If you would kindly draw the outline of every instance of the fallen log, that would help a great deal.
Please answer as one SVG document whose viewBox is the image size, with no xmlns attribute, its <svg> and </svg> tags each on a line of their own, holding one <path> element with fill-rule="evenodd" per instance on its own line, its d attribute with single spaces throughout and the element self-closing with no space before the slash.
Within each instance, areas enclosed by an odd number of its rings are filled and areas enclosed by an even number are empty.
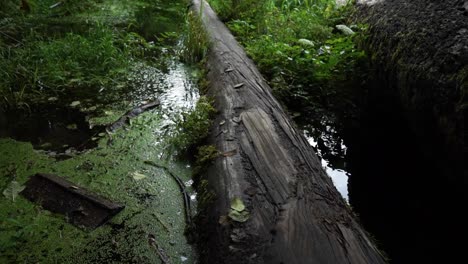
<svg viewBox="0 0 468 264">
<path fill-rule="evenodd" d="M 204 0 L 192 0 L 192 11 L 200 15 L 210 43 L 206 60 L 208 87 L 207 94 L 213 98 L 218 112 L 208 142 L 216 146 L 220 153 L 230 153 L 230 155 L 220 155 L 206 171 L 202 177 L 207 180 L 209 190 L 215 197 L 210 205 L 204 205 L 197 220 L 201 238 L 200 247 L 201 263 L 380 263 L 385 263 L 384 258 L 355 219 L 351 211 L 321 166 L 321 162 L 302 134 L 295 126 L 274 97 L 267 83 L 232 35 Z"/>
</svg>

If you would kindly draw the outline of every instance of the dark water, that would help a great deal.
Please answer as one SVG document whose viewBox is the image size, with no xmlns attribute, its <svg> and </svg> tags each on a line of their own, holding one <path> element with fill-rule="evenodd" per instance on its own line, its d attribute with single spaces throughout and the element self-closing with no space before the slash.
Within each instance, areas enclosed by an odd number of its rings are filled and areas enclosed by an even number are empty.
<svg viewBox="0 0 468 264">
<path fill-rule="evenodd" d="M 450 182 L 432 153 L 427 153 L 428 146 L 434 145 L 433 150 L 437 149 L 434 143 L 421 140 L 421 136 L 413 133 L 410 123 L 406 120 L 404 111 L 387 96 L 386 100 L 376 100 L 369 104 L 364 110 L 359 123 L 345 134 L 347 149 L 346 158 L 348 170 L 351 174 L 349 184 L 350 203 L 358 215 L 366 230 L 372 233 L 381 249 L 387 253 L 392 263 L 460 263 L 449 261 L 456 258 L 454 252 L 464 243 L 458 239 L 466 228 L 460 212 L 461 208 L 467 208 L 460 200 L 454 184 Z"/>
<path fill-rule="evenodd" d="M 407 121 L 405 113 L 398 103 L 396 97 L 388 93 L 370 98 L 355 120 L 342 122 L 326 120 L 296 120 L 322 160 L 322 165 L 334 182 L 337 189 L 346 198 L 349 190 L 349 202 L 365 229 L 370 232 L 380 249 L 388 255 L 391 263 L 461 263 L 455 260 L 460 254 L 462 245 L 466 245 L 460 238 L 468 233 L 462 211 L 466 208 L 466 193 L 451 180 L 455 175 L 447 175 L 446 168 L 456 164 L 441 164 L 437 158 L 442 159 L 435 142 L 426 141 L 424 136 L 415 134 L 412 129 L 415 126 Z"/>
<path fill-rule="evenodd" d="M 104 131 L 104 127 L 97 127 L 91 128 L 86 120 L 86 114 L 82 113 L 78 109 L 68 108 L 56 105 L 42 105 L 27 111 L 25 110 L 18 110 L 6 112 L 0 112 L 0 138 L 5 137 L 9 137 L 21 141 L 30 141 L 36 149 L 42 149 L 57 152 L 62 152 L 73 149 L 78 151 L 95 147 L 96 143 L 91 139 Z"/>
<path fill-rule="evenodd" d="M 334 128 L 333 124 L 330 120 L 324 119 L 322 121 L 318 122 L 301 118 L 303 119 L 297 120 L 305 135 L 308 141 L 315 151 L 321 160 L 322 166 L 331 178 L 336 188 L 345 200 L 349 200 L 348 189 L 348 179 L 350 174 L 348 171 L 346 158 L 347 148 L 339 132 Z"/>
</svg>

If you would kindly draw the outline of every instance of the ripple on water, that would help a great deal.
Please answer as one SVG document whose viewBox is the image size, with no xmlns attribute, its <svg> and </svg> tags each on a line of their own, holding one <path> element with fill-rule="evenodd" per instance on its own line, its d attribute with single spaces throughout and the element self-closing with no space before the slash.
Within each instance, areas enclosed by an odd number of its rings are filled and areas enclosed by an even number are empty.
<svg viewBox="0 0 468 264">
<path fill-rule="evenodd" d="M 136 104 L 141 104 L 149 100 L 159 99 L 161 102 L 161 109 L 168 114 L 175 112 L 187 111 L 193 108 L 199 98 L 199 94 L 196 82 L 192 76 L 193 69 L 177 61 L 170 61 L 168 69 L 166 73 L 156 67 L 144 64 L 137 64 L 131 77 L 135 82 L 129 95 L 131 100 Z"/>
</svg>

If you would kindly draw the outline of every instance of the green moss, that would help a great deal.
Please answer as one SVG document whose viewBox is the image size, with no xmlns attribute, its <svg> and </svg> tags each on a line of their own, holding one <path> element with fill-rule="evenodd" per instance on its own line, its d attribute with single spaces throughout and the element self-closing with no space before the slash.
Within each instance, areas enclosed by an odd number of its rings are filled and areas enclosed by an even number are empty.
<svg viewBox="0 0 468 264">
<path fill-rule="evenodd" d="M 206 77 L 207 73 L 205 65 L 206 63 L 206 58 L 204 58 L 199 64 L 199 68 L 201 68 L 202 69 L 200 73 L 200 78 L 198 78 L 197 86 L 198 86 L 201 95 L 202 94 L 207 94 L 210 83 L 208 79 Z"/>
<path fill-rule="evenodd" d="M 175 263 L 183 256 L 193 260 L 194 255 L 183 234 L 185 227 L 183 215 L 183 200 L 177 185 L 169 175 L 163 170 L 145 165 L 144 160 L 154 159 L 162 154 L 162 149 L 153 143 L 160 141 L 162 135 L 153 134 L 160 125 L 161 118 L 159 114 L 148 112 L 134 119 L 128 130 L 120 130 L 113 135 L 111 143 L 109 137 L 101 139 L 99 147 L 76 157 L 63 161 L 57 161 L 33 150 L 31 144 L 19 142 L 9 139 L 0 139 L 0 174 L 5 175 L 0 182 L 3 189 L 14 178 L 23 185 L 29 177 L 38 172 L 58 174 L 77 184 L 127 206 L 124 210 L 112 220 L 111 224 L 103 226 L 91 232 L 82 230 L 68 224 L 64 216 L 52 214 L 19 196 L 14 203 L 4 197 L 0 197 L 0 263 L 34 263 L 38 262 L 45 263 L 101 263 L 118 257 L 124 262 L 140 261 L 144 263 L 159 261 L 157 255 L 147 242 L 147 235 L 152 234 Z M 185 162 L 170 160 L 169 167 L 185 181 L 191 177 Z M 136 181 L 131 175 L 136 171 L 148 177 Z M 163 222 L 167 225 L 158 224 Z"/>
<path fill-rule="evenodd" d="M 90 125 L 90 126 L 94 126 L 107 125 L 111 124 L 117 120 L 122 116 L 124 115 L 126 111 L 117 109 L 114 109 L 110 110 L 104 110 L 103 115 L 94 116 L 90 117 L 88 121 Z"/>
<path fill-rule="evenodd" d="M 209 164 L 220 155 L 220 153 L 214 145 L 203 145 L 198 148 L 198 153 L 196 156 L 196 164 L 202 166 Z"/>
</svg>

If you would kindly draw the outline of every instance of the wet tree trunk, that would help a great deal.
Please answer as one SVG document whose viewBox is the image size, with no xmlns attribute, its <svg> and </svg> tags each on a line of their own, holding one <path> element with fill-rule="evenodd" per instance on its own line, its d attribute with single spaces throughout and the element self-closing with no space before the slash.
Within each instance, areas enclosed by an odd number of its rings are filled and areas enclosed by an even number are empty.
<svg viewBox="0 0 468 264">
<path fill-rule="evenodd" d="M 259 72 L 229 31 L 205 2 L 193 0 L 192 11 L 202 14 L 202 23 L 209 36 L 210 46 L 207 56 L 208 95 L 214 98 L 218 113 L 208 142 L 214 144 L 222 154 L 204 174 L 210 188 L 215 195 L 213 203 L 205 208 L 204 214 L 199 217 L 198 223 L 203 237 L 200 248 L 203 263 L 360 263 L 385 263 L 384 259 L 354 218 L 350 210 L 321 166 L 321 162 L 303 135 L 294 125 L 272 94 L 270 88 Z M 250 216 L 246 222 L 235 221 L 241 219 L 227 216 L 232 212 L 231 203 L 234 198 L 240 198 L 247 208 L 240 213 L 245 217 L 247 210 Z"/>
</svg>

